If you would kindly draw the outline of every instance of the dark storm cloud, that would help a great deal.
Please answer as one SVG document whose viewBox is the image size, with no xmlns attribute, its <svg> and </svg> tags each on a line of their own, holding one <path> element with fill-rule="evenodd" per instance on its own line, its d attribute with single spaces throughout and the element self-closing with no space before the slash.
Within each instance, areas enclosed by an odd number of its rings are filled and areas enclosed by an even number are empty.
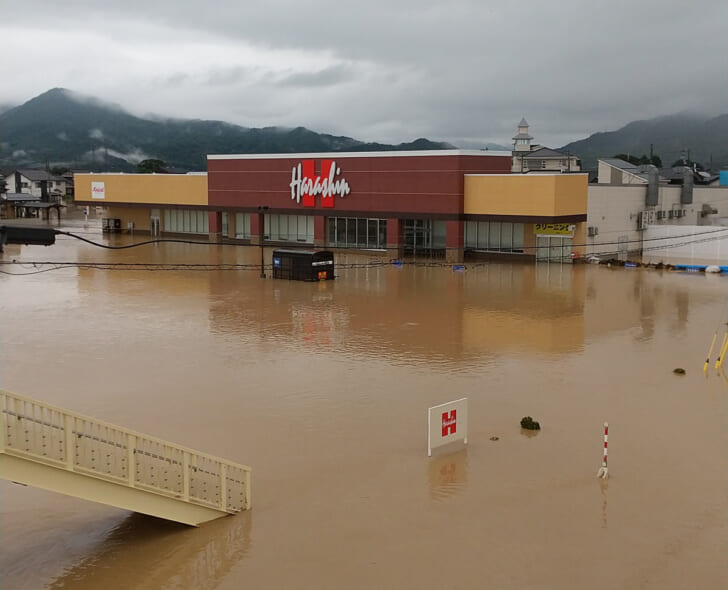
<svg viewBox="0 0 728 590">
<path fill-rule="evenodd" d="M 725 23 L 728 19 L 728 4 L 723 0 L 697 0 L 688 6 L 654 0 L 599 2 L 590 0 L 530 1 L 509 4 L 485 0 L 444 2 L 404 0 L 359 2 L 270 0 L 264 3 L 216 2 L 114 2 L 70 0 L 61 4 L 31 0 L 6 2 L 0 33 L 5 41 L 0 71 L 6 84 L 4 101 L 22 102 L 52 86 L 63 86 L 121 104 L 134 111 L 181 117 L 221 119 L 247 126 L 298 125 L 364 139 L 398 142 L 421 136 L 469 145 L 488 142 L 509 143 L 520 117 L 527 117 L 537 141 L 555 147 L 597 131 L 614 129 L 632 120 L 687 110 L 715 113 L 728 111 Z M 29 26 L 46 41 L 30 49 L 22 40 Z M 45 75 L 17 77 L 12 74 L 19 63 Z"/>
</svg>

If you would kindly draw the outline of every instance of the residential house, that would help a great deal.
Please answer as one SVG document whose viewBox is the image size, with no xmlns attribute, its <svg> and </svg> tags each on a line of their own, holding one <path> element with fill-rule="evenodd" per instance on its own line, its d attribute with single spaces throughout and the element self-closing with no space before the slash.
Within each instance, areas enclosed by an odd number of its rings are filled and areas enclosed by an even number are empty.
<svg viewBox="0 0 728 590">
<path fill-rule="evenodd" d="M 512 173 L 568 173 L 581 171 L 581 164 L 579 159 L 574 155 L 532 143 L 533 138 L 529 133 L 529 125 L 523 117 L 518 126 L 518 133 L 513 137 L 512 168 Z"/>
<path fill-rule="evenodd" d="M 46 170 L 30 169 L 17 169 L 6 174 L 7 191 L 10 193 L 21 193 L 31 195 L 32 198 L 45 201 L 57 202 L 61 200 L 67 193 L 68 182 L 66 178 L 52 174 Z"/>
</svg>

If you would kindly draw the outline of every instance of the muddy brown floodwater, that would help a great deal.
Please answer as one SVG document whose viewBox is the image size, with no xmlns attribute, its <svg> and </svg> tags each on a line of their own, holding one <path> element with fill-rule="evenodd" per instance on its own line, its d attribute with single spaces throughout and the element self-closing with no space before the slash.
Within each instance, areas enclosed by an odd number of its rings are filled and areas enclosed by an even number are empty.
<svg viewBox="0 0 728 590">
<path fill-rule="evenodd" d="M 456 272 L 446 267 L 340 268 L 337 281 L 315 284 L 258 278 L 258 271 L 129 271 L 73 268 L 23 276 L 0 275 L 0 387 L 253 466 L 253 510 L 194 529 L 7 482 L 0 482 L 0 585 L 4 590 L 27 589 L 437 588 L 640 589 L 724 588 L 728 575 L 728 384 L 723 376 L 701 370 L 714 331 L 726 320 L 728 278 L 643 269 L 494 263 Z M 1 259 L 23 261 L 257 263 L 260 251 L 254 248 L 168 244 L 111 252 L 65 237 L 49 248 L 8 246 Z M 469 397 L 469 445 L 427 459 L 427 407 L 462 397 Z M 610 422 L 609 480 L 599 480 L 604 421 Z M 84 236 L 106 242 L 95 219 L 85 230 L 81 221 L 70 224 Z M 534 416 L 543 429 L 528 437 L 518 424 L 524 415 Z M 337 255 L 337 261 L 367 262 L 366 256 Z M 28 265 L 0 270 L 32 273 Z"/>
</svg>

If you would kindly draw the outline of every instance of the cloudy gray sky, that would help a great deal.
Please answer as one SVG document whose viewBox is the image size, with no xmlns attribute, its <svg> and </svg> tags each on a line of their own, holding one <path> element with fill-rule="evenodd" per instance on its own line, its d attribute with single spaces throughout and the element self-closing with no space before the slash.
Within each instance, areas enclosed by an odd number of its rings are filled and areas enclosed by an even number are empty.
<svg viewBox="0 0 728 590">
<path fill-rule="evenodd" d="M 684 111 L 718 114 L 728 112 L 728 4 L 727 0 L 694 0 L 688 4 L 659 0 L 524 0 L 517 2 L 482 0 L 363 0 L 353 2 L 326 0 L 206 1 L 4 0 L 0 26 L 1 103 L 19 104 L 53 87 L 63 87 L 119 104 L 134 114 L 222 120 L 246 126 L 295 126 L 367 140 L 397 143 L 423 137 L 472 148 L 488 142 L 509 143 L 519 119 L 525 115 L 537 142 L 556 147 L 598 131 L 615 129 L 630 121 Z"/>
</svg>

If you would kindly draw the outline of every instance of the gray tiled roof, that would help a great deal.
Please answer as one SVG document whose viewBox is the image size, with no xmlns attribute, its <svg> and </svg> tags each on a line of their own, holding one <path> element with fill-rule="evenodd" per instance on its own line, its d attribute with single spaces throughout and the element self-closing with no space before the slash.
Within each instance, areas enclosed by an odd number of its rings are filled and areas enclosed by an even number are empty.
<svg viewBox="0 0 728 590">
<path fill-rule="evenodd" d="M 7 193 L 3 196 L 3 200 L 11 202 L 31 201 L 36 200 L 40 200 L 40 197 L 34 197 L 33 195 L 26 193 Z"/>
<path fill-rule="evenodd" d="M 599 160 L 609 165 L 638 175 L 640 171 L 639 167 L 621 159 L 613 158 L 604 158 Z"/>
<path fill-rule="evenodd" d="M 50 180 L 58 182 L 64 182 L 67 180 L 62 177 L 54 175 L 45 170 L 39 169 L 18 169 L 17 171 L 23 176 L 27 178 L 31 181 L 37 181 Z M 7 176 L 10 177 L 12 173 Z"/>
<path fill-rule="evenodd" d="M 549 148 L 543 147 L 544 148 L 537 149 L 531 152 L 527 153 L 522 157 L 525 159 L 534 159 L 557 158 L 567 158 L 569 155 L 565 154 L 567 153 L 557 151 Z"/>
</svg>

